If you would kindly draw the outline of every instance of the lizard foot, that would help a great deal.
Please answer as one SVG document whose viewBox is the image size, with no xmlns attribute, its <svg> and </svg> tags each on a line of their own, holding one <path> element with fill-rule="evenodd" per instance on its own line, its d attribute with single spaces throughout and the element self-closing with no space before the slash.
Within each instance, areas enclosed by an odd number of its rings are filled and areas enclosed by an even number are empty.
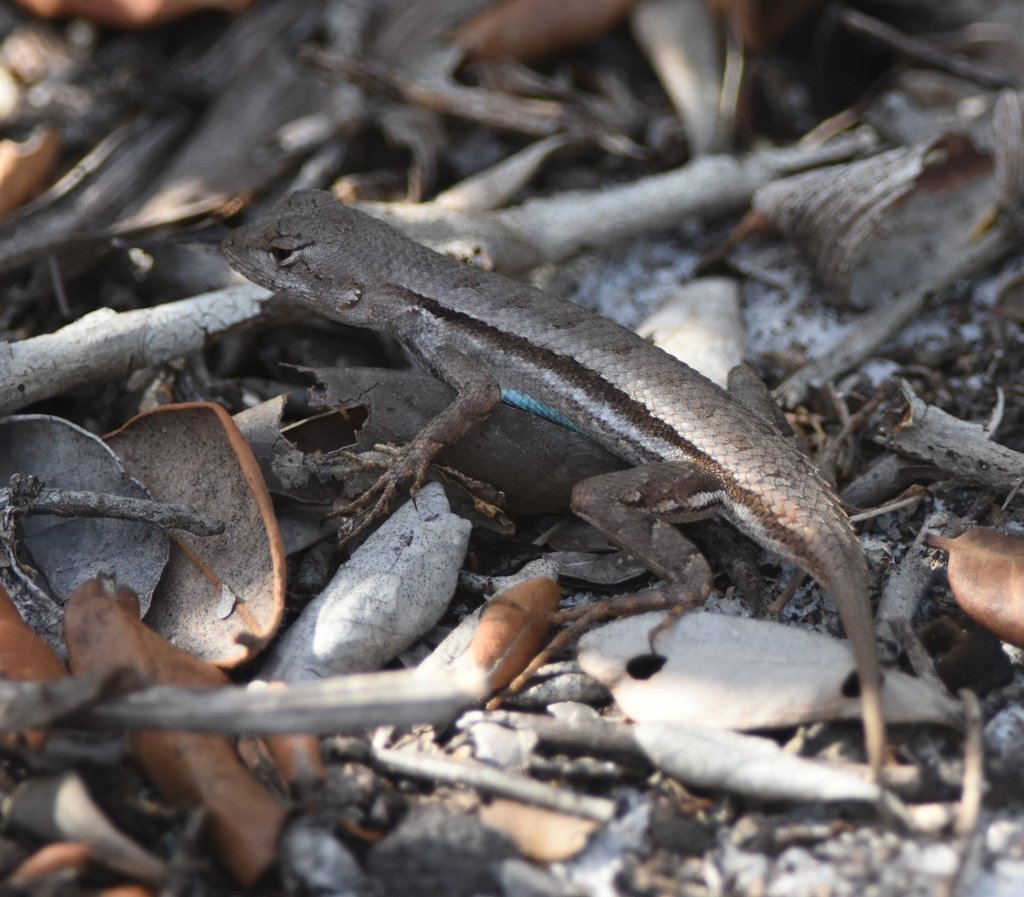
<svg viewBox="0 0 1024 897">
<path fill-rule="evenodd" d="M 441 446 L 432 440 L 417 439 L 401 448 L 384 445 L 373 446 L 377 450 L 390 454 L 393 458 L 388 462 L 372 461 L 366 466 L 384 466 L 385 470 L 368 490 L 359 497 L 332 510 L 325 519 L 348 517 L 348 521 L 339 531 L 339 543 L 344 545 L 362 533 L 377 520 L 388 512 L 391 500 L 401 491 L 406 491 L 414 497 L 422 486 L 431 463 Z"/>
</svg>

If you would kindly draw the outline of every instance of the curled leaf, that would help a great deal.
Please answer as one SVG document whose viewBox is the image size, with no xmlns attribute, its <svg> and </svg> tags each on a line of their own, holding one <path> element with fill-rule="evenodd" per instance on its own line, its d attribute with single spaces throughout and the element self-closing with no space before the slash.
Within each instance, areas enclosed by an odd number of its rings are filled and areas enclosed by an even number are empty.
<svg viewBox="0 0 1024 897">
<path fill-rule="evenodd" d="M 286 810 L 242 764 L 232 743 L 222 736 L 145 730 L 135 732 L 131 741 L 147 775 L 166 800 L 180 807 L 205 806 L 214 839 L 224 863 L 240 883 L 250 885 L 259 879 L 276 857 L 277 841 Z M 65 637 L 73 673 L 106 672 L 125 667 L 136 670 L 155 683 L 207 687 L 227 684 L 227 677 L 217 668 L 190 655 L 166 641 L 140 622 L 134 595 L 127 589 L 91 580 L 81 585 L 68 601 L 65 614 Z"/>
<path fill-rule="evenodd" d="M 954 597 L 960 607 L 975 620 L 994 632 L 1001 640 L 1024 648 L 1024 538 L 1008 535 L 989 528 L 976 527 L 955 538 L 933 535 L 928 538 L 928 545 L 948 552 L 948 579 Z"/>
<path fill-rule="evenodd" d="M 1020 232 L 1024 230 L 1024 92 L 1006 90 L 1000 94 L 994 109 L 992 123 L 994 142 L 995 177 L 998 186 L 1000 203 Z"/>
<path fill-rule="evenodd" d="M 8 139 L 0 140 L 0 217 L 6 215 L 21 205 L 43 187 L 59 153 L 59 142 L 55 131 L 48 127 L 41 126 L 36 129 L 21 143 Z"/>
<path fill-rule="evenodd" d="M 67 671 L 51 648 L 24 623 L 5 589 L 0 584 L 0 678 L 7 680 L 45 682 L 67 677 Z M 33 750 L 38 750 L 45 740 L 46 734 L 39 730 L 31 730 L 24 733 L 0 735 L 0 743 L 12 744 L 22 737 Z"/>
<path fill-rule="evenodd" d="M 319 741 L 315 735 L 273 735 L 265 738 L 267 748 L 285 782 L 294 787 L 307 788 L 324 779 L 326 771 L 319 753 Z"/>
<path fill-rule="evenodd" d="M 6 880 L 7 884 L 25 883 L 33 879 L 68 871 L 82 872 L 88 864 L 92 852 L 88 843 L 74 841 L 59 841 L 45 845 L 33 853 L 14 869 Z"/>
<path fill-rule="evenodd" d="M 128 471 L 147 486 L 154 498 L 187 504 L 212 518 L 224 520 L 226 527 L 222 535 L 199 537 L 183 531 L 173 532 L 171 556 L 146 620 L 153 629 L 182 649 L 222 666 L 234 666 L 251 658 L 275 634 L 283 608 L 285 580 L 284 551 L 270 497 L 257 463 L 234 422 L 224 409 L 209 402 L 163 406 L 138 416 L 105 438 Z"/>
<path fill-rule="evenodd" d="M 5 802 L 3 814 L 6 822 L 17 829 L 46 840 L 77 841 L 87 845 L 90 858 L 110 868 L 143 881 L 159 881 L 165 876 L 166 868 L 162 861 L 145 850 L 113 826 L 93 800 L 79 776 L 74 772 L 45 776 L 33 776 L 17 787 Z"/>
<path fill-rule="evenodd" d="M 557 583 L 548 578 L 540 577 L 518 583 L 491 599 L 481 617 L 475 636 L 469 647 L 469 660 L 479 668 L 487 672 L 492 690 L 503 688 L 525 669 L 539 649 L 550 628 L 549 614 L 557 610 L 560 592 Z"/>
<path fill-rule="evenodd" d="M 757 192 L 754 206 L 769 216 L 783 232 L 801 247 L 818 275 L 838 295 L 859 306 L 870 306 L 971 262 L 979 223 L 994 207 L 997 194 L 992 157 L 977 150 L 966 136 L 950 135 L 928 144 L 898 148 L 864 160 L 814 171 L 773 182 Z"/>
</svg>

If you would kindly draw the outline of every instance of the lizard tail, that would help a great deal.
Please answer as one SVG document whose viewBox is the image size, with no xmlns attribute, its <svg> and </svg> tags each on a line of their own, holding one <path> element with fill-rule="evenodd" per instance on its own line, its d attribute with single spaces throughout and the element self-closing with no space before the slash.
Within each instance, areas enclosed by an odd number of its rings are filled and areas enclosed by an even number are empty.
<svg viewBox="0 0 1024 897">
<path fill-rule="evenodd" d="M 853 653 L 859 680 L 859 689 L 866 750 L 873 779 L 880 782 L 886 747 L 886 730 L 881 692 L 882 676 L 877 650 L 874 621 L 868 596 L 866 563 L 858 545 L 856 552 L 848 551 L 846 561 L 828 571 L 808 570 L 834 598 Z"/>
</svg>

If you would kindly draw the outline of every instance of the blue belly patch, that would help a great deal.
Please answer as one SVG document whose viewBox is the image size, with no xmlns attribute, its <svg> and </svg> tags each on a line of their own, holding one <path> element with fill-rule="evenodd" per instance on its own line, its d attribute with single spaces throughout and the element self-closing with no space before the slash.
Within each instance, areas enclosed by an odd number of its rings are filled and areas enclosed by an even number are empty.
<svg viewBox="0 0 1024 897">
<path fill-rule="evenodd" d="M 575 432 L 587 435 L 581 429 L 551 407 L 543 404 L 527 394 L 514 390 L 507 390 L 503 389 L 501 395 L 503 402 L 519 409 L 548 420 Z"/>
</svg>

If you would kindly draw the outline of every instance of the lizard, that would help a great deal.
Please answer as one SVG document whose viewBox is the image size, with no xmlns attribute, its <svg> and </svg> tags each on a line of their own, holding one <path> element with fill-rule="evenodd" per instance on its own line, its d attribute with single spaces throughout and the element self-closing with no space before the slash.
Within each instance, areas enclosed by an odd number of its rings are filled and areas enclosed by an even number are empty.
<svg viewBox="0 0 1024 897">
<path fill-rule="evenodd" d="M 810 574 L 833 598 L 851 646 L 857 674 L 849 679 L 849 694 L 860 694 L 866 751 L 874 777 L 880 777 L 886 740 L 881 679 L 864 551 L 837 497 L 810 461 L 764 416 L 738 402 L 730 393 L 635 333 L 586 308 L 504 276 L 445 257 L 409 239 L 385 223 L 340 203 L 325 191 L 302 190 L 285 197 L 267 216 L 233 230 L 221 247 L 230 264 L 246 277 L 334 320 L 396 337 L 417 361 L 456 390 L 456 396 L 399 454 L 363 501 L 379 513 L 398 489 L 418 484 L 435 454 L 480 424 L 503 399 L 581 432 L 633 466 L 584 480 L 573 489 L 571 507 L 666 582 L 667 593 L 684 596 L 692 573 L 692 545 L 674 524 L 718 513 L 756 542 Z"/>
</svg>

